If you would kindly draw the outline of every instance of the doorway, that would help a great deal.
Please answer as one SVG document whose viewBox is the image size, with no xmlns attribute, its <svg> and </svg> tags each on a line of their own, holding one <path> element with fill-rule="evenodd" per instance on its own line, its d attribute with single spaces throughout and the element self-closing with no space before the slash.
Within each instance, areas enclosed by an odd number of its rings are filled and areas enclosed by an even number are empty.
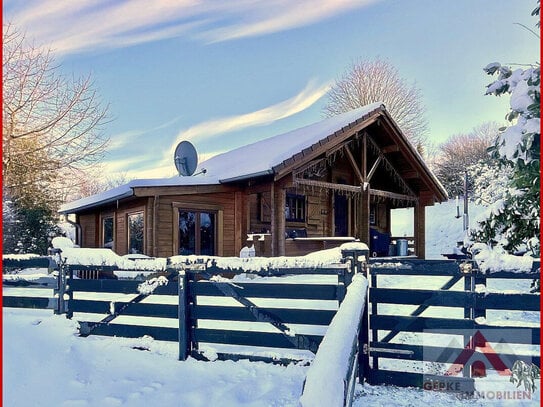
<svg viewBox="0 0 543 407">
<path fill-rule="evenodd" d="M 346 196 L 335 193 L 334 196 L 334 236 L 343 237 L 348 236 L 349 232 L 348 227 L 348 201 Z"/>
</svg>

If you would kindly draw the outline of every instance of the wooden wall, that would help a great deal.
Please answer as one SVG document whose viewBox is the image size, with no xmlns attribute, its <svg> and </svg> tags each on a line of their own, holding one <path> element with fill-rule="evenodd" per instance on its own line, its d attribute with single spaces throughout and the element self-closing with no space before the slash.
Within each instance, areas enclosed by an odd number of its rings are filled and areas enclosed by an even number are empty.
<svg viewBox="0 0 543 407">
<path fill-rule="evenodd" d="M 145 200 L 139 200 L 124 206 L 120 206 L 115 212 L 115 236 L 114 249 L 117 254 L 122 255 L 128 254 L 128 235 L 127 218 L 129 213 L 143 212 L 144 216 L 144 224 L 147 228 L 147 214 L 148 210 Z M 147 248 L 148 243 L 148 238 L 146 233 L 144 233 L 144 248 Z"/>
<path fill-rule="evenodd" d="M 79 222 L 81 226 L 82 239 L 81 246 L 89 248 L 95 248 L 99 247 L 99 227 L 98 218 L 99 218 L 97 214 L 92 213 L 79 216 Z"/>
</svg>

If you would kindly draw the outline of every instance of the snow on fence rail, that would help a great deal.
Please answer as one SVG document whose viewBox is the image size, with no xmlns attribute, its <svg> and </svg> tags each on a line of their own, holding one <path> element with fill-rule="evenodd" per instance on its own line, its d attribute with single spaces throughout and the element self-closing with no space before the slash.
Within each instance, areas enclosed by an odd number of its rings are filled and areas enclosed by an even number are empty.
<svg viewBox="0 0 543 407">
<path fill-rule="evenodd" d="M 334 317 L 320 346 L 313 362 L 308 371 L 304 385 L 303 393 L 300 399 L 300 404 L 304 407 L 316 407 L 323 406 L 338 407 L 351 405 L 354 393 L 354 385 L 356 380 L 359 360 L 358 355 L 363 349 L 363 344 L 360 340 L 360 334 L 364 324 L 366 295 L 368 283 L 363 274 L 358 274 L 353 277 L 352 283 L 348 287 L 347 294 L 338 311 Z"/>
</svg>

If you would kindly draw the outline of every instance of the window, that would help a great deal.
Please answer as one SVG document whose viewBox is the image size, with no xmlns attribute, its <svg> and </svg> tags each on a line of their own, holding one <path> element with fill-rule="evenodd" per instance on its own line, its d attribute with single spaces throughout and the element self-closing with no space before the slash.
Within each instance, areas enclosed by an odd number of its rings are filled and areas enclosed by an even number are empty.
<svg viewBox="0 0 543 407">
<path fill-rule="evenodd" d="M 128 214 L 128 254 L 143 254 L 144 242 L 144 216 L 143 212 L 134 213 Z"/>
<path fill-rule="evenodd" d="M 377 216 L 376 214 L 377 210 L 376 205 L 371 205 L 370 208 L 369 219 L 370 225 L 376 225 L 377 223 Z"/>
<path fill-rule="evenodd" d="M 305 196 L 301 195 L 287 194 L 286 198 L 286 202 L 285 215 L 287 221 L 300 222 L 305 222 Z"/>
<path fill-rule="evenodd" d="M 183 255 L 214 255 L 216 243 L 216 213 L 209 211 L 203 211 L 179 209 L 179 243 L 178 254 Z"/>
<path fill-rule="evenodd" d="M 113 216 L 110 216 L 102 218 L 102 247 L 109 248 L 113 249 L 114 245 L 114 220 Z"/>
</svg>

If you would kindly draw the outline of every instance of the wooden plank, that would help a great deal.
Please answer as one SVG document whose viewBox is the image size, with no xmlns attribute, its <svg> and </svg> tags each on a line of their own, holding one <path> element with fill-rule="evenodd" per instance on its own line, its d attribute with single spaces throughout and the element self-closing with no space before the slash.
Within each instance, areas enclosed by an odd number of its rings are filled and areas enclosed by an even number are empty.
<svg viewBox="0 0 543 407">
<path fill-rule="evenodd" d="M 445 376 L 427 375 L 419 373 L 405 372 L 400 372 L 385 370 L 379 370 L 371 369 L 368 382 L 372 385 L 392 385 L 400 387 L 415 387 L 422 388 L 429 390 L 436 386 L 435 391 L 445 391 L 448 387 L 448 391 L 455 391 L 461 393 L 473 393 L 475 390 L 474 383 L 474 379 L 455 376 Z"/>
<path fill-rule="evenodd" d="M 31 297 L 7 296 L 2 296 L 2 306 L 6 308 L 18 308 L 41 309 L 56 309 L 57 305 L 57 300 L 53 298 Z"/>
<path fill-rule="evenodd" d="M 73 279 L 68 282 L 70 290 L 81 292 L 104 292 L 113 293 L 132 294 L 139 295 L 137 286 L 141 284 L 141 281 L 121 280 L 93 280 Z M 152 295 L 177 295 L 177 289 L 176 284 L 171 283 L 166 285 L 160 286 L 154 290 Z"/>
<path fill-rule="evenodd" d="M 504 271 L 492 272 L 483 274 L 484 278 L 489 279 L 539 279 L 540 275 L 539 271 L 533 272 L 535 271 L 526 272 L 522 271 L 508 270 L 502 270 Z"/>
<path fill-rule="evenodd" d="M 416 345 L 401 343 L 375 342 L 370 342 L 370 356 L 391 359 L 425 361 L 441 363 L 452 363 L 465 349 L 463 348 L 446 348 L 438 346 L 422 345 Z M 503 361 L 523 360 L 527 363 L 533 363 L 540 366 L 540 355 L 530 355 L 497 353 L 498 357 Z M 473 360 L 484 360 L 486 355 L 476 349 L 472 356 Z M 463 342 L 463 338 L 459 338 L 459 343 Z"/>
<path fill-rule="evenodd" d="M 395 330 L 407 332 L 422 332 L 426 330 L 432 330 L 432 332 L 438 332 L 453 333 L 453 331 L 466 330 L 475 329 L 476 325 L 474 321 L 467 319 L 453 319 L 441 318 L 419 317 L 406 316 L 386 315 L 370 315 L 370 329 L 381 330 Z"/>
<path fill-rule="evenodd" d="M 384 154 L 386 154 L 394 152 L 399 152 L 400 150 L 399 146 L 395 144 L 391 145 L 385 146 L 381 148 L 381 152 Z"/>
<path fill-rule="evenodd" d="M 361 187 L 357 186 L 341 184 L 337 184 L 329 182 L 311 180 L 299 178 L 295 178 L 294 181 L 295 184 L 304 185 L 320 188 L 330 189 L 333 190 L 349 192 L 354 193 L 361 193 Z"/>
<path fill-rule="evenodd" d="M 383 156 L 378 156 L 376 160 L 370 170 L 367 175 L 367 181 L 369 182 L 375 173 L 377 169 L 383 158 L 381 157 Z"/>
<path fill-rule="evenodd" d="M 298 275 L 318 276 L 319 275 L 337 275 L 347 268 L 347 265 L 338 265 L 334 267 L 324 267 L 314 268 L 304 267 L 282 268 L 274 268 L 262 269 L 258 271 L 247 271 L 243 269 L 230 269 L 220 268 L 213 264 L 205 269 L 205 274 L 210 275 L 222 275 L 226 273 L 238 274 L 242 274 L 246 273 L 252 275 L 257 275 L 263 277 L 279 276 Z M 194 278 L 198 275 L 199 271 L 194 271 L 189 269 L 185 271 L 192 276 L 190 278 Z"/>
<path fill-rule="evenodd" d="M 273 317 L 282 323 L 304 324 L 313 325 L 329 325 L 337 311 L 329 310 L 313 310 L 297 309 L 259 308 L 259 310 Z M 226 320 L 224 321 L 256 321 L 255 316 L 250 310 L 244 307 L 222 306 L 208 306 L 199 305 L 191 307 L 191 316 L 197 319 Z"/>
<path fill-rule="evenodd" d="M 293 349 L 306 349 L 316 351 L 308 348 L 306 341 L 301 337 L 297 336 L 288 338 L 284 335 L 280 333 L 275 333 L 248 331 L 222 330 L 207 329 L 201 328 L 197 328 L 193 331 L 195 340 L 200 343 L 216 343 L 234 345 L 264 347 L 269 347 Z M 322 340 L 322 336 L 312 335 L 304 335 L 314 343 L 318 345 Z"/>
<path fill-rule="evenodd" d="M 178 328 L 170 328 L 150 326 L 133 325 L 113 324 L 89 322 L 79 322 L 80 326 L 80 333 L 84 336 L 91 326 L 92 328 L 92 335 L 115 336 L 130 338 L 138 338 L 147 335 L 157 340 L 178 342 Z"/>
<path fill-rule="evenodd" d="M 263 298 L 300 299 L 333 300 L 337 300 L 337 285 L 319 285 L 315 284 L 307 285 L 296 284 L 256 283 L 237 283 L 230 286 L 239 295 L 245 297 Z M 223 296 L 222 291 L 215 285 L 218 283 L 200 282 L 189 282 L 189 291 L 194 295 Z"/>
<path fill-rule="evenodd" d="M 56 262 L 52 258 L 43 256 L 41 257 L 34 257 L 25 259 L 21 259 L 6 257 L 2 257 L 2 266 L 5 270 L 5 268 L 18 268 L 22 269 L 27 268 L 56 268 L 57 266 Z"/>
<path fill-rule="evenodd" d="M 96 270 L 108 272 L 112 272 L 118 269 L 118 267 L 116 266 L 98 265 L 75 265 L 69 264 L 65 267 L 69 271 L 94 271 Z"/>
<path fill-rule="evenodd" d="M 364 177 L 359 168 L 353 155 L 348 146 L 345 146 L 345 151 L 348 159 L 354 172 L 357 177 L 360 184 L 363 184 L 365 181 Z"/>
<path fill-rule="evenodd" d="M 384 315 L 370 315 L 370 329 L 375 330 L 385 330 L 409 332 L 418 332 L 441 333 L 455 335 L 463 335 L 468 331 L 474 332 L 480 331 L 489 342 L 505 341 L 511 343 L 539 344 L 540 340 L 540 328 L 523 326 L 500 326 L 481 324 L 469 319 L 456 319 L 406 316 Z"/>
<path fill-rule="evenodd" d="M 183 195 L 194 195 L 218 193 L 231 192 L 235 192 L 238 188 L 228 185 L 196 185 L 194 186 L 179 186 L 147 187 L 138 187 L 134 188 L 134 195 L 138 197 L 145 197 L 158 195 L 162 196 Z"/>
<path fill-rule="evenodd" d="M 464 275 L 460 269 L 460 263 L 453 260 L 428 260 L 397 258 L 386 259 L 370 258 L 369 264 L 370 266 L 370 273 L 376 275 L 417 275 L 440 276 L 451 276 Z"/>
<path fill-rule="evenodd" d="M 476 308 L 486 309 L 505 310 L 532 311 L 540 311 L 540 294 L 520 294 L 498 293 L 478 293 L 476 297 Z"/>
<path fill-rule="evenodd" d="M 369 297 L 369 301 L 377 303 L 419 305 L 453 307 L 462 307 L 462 308 L 474 306 L 475 302 L 475 293 L 462 291 L 436 290 L 397 289 L 381 288 L 370 288 Z"/>
<path fill-rule="evenodd" d="M 410 195 L 402 194 L 386 191 L 374 189 L 370 189 L 370 194 L 376 196 L 398 200 L 410 201 L 412 202 L 417 201 L 418 197 Z"/>
<path fill-rule="evenodd" d="M 92 280 L 74 279 L 70 279 L 68 283 L 69 287 L 69 290 L 83 292 L 105 292 L 114 293 L 133 294 L 137 294 L 137 287 L 141 282 L 126 280 Z"/>
<path fill-rule="evenodd" d="M 134 303 L 132 303 L 119 314 L 122 316 L 138 316 L 147 317 L 170 318 L 178 319 L 178 314 L 177 305 L 171 304 Z M 88 313 L 109 314 L 111 309 L 111 301 L 79 300 L 70 300 L 70 308 L 72 312 Z M 114 303 L 117 310 L 129 303 L 127 302 L 119 302 L 115 301 Z"/>
<path fill-rule="evenodd" d="M 179 322 L 178 329 L 178 357 L 180 361 L 185 361 L 190 353 L 191 349 L 190 328 L 191 324 L 188 307 L 189 301 L 187 289 L 187 277 L 185 273 L 181 271 L 178 282 L 178 318 Z"/>
<path fill-rule="evenodd" d="M 34 280 L 26 280 L 22 279 L 18 280 L 3 280 L 2 283 L 3 286 L 14 287 L 21 287 L 37 289 L 58 289 L 58 282 L 57 278 L 52 277 L 50 278 L 41 278 Z"/>
</svg>

